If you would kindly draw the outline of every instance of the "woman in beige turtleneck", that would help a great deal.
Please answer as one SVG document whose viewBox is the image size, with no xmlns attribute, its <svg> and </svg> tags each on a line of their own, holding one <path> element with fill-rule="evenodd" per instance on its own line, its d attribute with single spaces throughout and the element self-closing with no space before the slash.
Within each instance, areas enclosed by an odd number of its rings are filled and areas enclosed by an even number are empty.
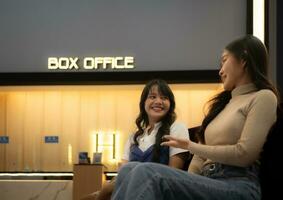
<svg viewBox="0 0 283 200">
<path fill-rule="evenodd" d="M 166 141 L 161 144 L 173 147 L 181 148 L 189 150 L 194 156 L 187 172 L 151 163 L 137 164 L 139 163 L 129 163 L 122 168 L 118 175 L 114 193 L 111 199 L 121 199 L 125 200 L 136 199 L 144 199 L 148 200 L 159 199 L 174 200 L 178 199 L 182 200 L 239 199 L 261 199 L 260 187 L 258 175 L 259 164 L 258 160 L 263 146 L 270 129 L 276 120 L 277 100 L 277 91 L 267 79 L 267 52 L 265 46 L 260 40 L 253 36 L 246 36 L 232 42 L 226 46 L 221 58 L 221 67 L 219 74 L 223 82 L 224 90 L 210 101 L 210 105 L 209 110 L 202 123 L 199 136 L 199 144 L 187 139 L 165 136 Z"/>
</svg>

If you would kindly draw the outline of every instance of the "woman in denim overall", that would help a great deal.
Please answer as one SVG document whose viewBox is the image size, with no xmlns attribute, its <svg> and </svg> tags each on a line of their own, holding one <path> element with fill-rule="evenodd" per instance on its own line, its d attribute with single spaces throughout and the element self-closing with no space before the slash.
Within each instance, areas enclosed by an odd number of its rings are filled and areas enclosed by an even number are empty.
<svg viewBox="0 0 283 200">
<path fill-rule="evenodd" d="M 182 169 L 184 164 L 186 155 L 188 155 L 188 150 L 173 147 L 161 146 L 162 138 L 165 135 L 171 135 L 175 137 L 189 138 L 188 129 L 186 125 L 176 121 L 175 106 L 175 98 L 171 89 L 165 81 L 160 79 L 155 79 L 148 82 L 145 86 L 141 94 L 139 106 L 140 112 L 136 120 L 137 131 L 130 137 L 126 143 L 122 160 L 123 164 L 130 162 L 153 162 L 158 163 L 172 167 Z M 89 200 L 93 199 L 100 200 L 105 200 L 110 199 L 115 182 L 115 178 L 110 183 L 106 183 L 100 191 L 90 194 L 83 198 L 85 200 Z"/>
</svg>

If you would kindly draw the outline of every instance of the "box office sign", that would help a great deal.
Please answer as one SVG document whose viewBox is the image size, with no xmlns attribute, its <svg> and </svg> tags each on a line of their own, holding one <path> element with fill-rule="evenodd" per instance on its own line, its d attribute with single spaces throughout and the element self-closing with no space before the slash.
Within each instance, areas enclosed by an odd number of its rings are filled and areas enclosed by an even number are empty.
<svg viewBox="0 0 283 200">
<path fill-rule="evenodd" d="M 82 69 L 89 70 L 93 70 L 104 69 L 102 70 L 112 69 L 116 70 L 123 69 L 133 69 L 134 67 L 134 57 L 127 56 L 125 57 L 86 57 L 82 59 L 78 57 L 49 57 L 48 60 L 48 70 L 77 70 Z"/>
</svg>

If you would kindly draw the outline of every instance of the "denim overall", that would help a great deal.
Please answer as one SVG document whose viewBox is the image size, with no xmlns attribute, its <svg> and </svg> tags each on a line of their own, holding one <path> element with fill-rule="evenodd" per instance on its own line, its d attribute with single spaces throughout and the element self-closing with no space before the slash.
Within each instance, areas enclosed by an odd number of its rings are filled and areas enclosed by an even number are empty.
<svg viewBox="0 0 283 200">
<path fill-rule="evenodd" d="M 154 145 L 150 146 L 146 151 L 142 151 L 138 146 L 133 144 L 130 148 L 129 162 L 130 161 L 147 162 L 151 162 L 152 160 Z M 168 165 L 169 159 L 169 148 L 164 146 L 165 147 L 161 147 L 160 152 L 160 157 L 159 163 L 163 164 Z"/>
</svg>

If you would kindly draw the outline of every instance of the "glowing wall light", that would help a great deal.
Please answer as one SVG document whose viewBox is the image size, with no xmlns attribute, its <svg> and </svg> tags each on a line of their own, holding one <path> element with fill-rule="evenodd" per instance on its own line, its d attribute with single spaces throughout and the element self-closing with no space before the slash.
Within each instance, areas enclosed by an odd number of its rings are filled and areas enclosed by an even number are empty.
<svg viewBox="0 0 283 200">
<path fill-rule="evenodd" d="M 96 152 L 103 152 L 104 147 L 103 143 L 104 145 L 104 133 L 103 131 L 99 131 L 96 135 Z"/>
<path fill-rule="evenodd" d="M 71 165 L 73 164 L 72 155 L 72 145 L 70 144 L 68 144 L 68 164 Z"/>
<path fill-rule="evenodd" d="M 106 148 L 112 148 L 112 159 L 116 159 L 116 146 L 117 140 L 116 135 L 117 135 L 115 131 L 108 132 L 108 133 L 100 131 L 98 133 L 92 134 L 92 142 L 94 145 L 95 152 L 103 152 L 103 149 Z M 112 142 L 109 143 L 109 136 L 111 136 L 111 138 Z"/>
<path fill-rule="evenodd" d="M 265 4 L 264 6 L 265 1 L 263 0 L 253 0 L 253 35 L 257 37 L 264 43 L 265 37 L 264 32 L 265 22 L 264 17 L 265 19 L 265 12 L 264 14 L 265 8 Z"/>
</svg>

